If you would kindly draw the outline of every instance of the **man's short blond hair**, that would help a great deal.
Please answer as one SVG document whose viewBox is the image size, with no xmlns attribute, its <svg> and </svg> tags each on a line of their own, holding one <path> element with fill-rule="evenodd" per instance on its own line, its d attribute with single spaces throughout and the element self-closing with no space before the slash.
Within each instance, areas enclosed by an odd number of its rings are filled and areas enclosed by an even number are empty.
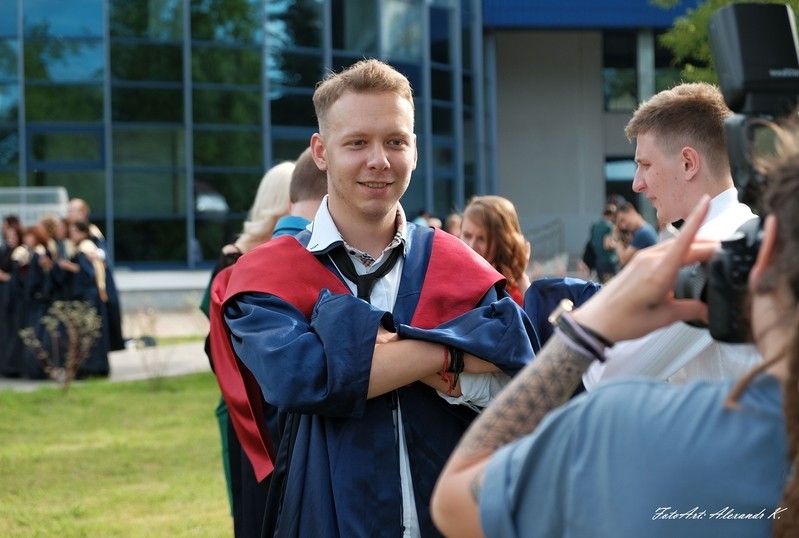
<svg viewBox="0 0 799 538">
<path fill-rule="evenodd" d="M 725 103 L 722 94 L 716 86 L 706 83 L 684 83 L 670 89 L 660 92 L 648 100 L 640 104 L 625 129 L 626 136 L 631 141 L 643 134 L 654 134 L 662 151 L 667 154 L 673 154 L 686 146 L 694 147 L 707 161 L 711 172 L 715 174 L 726 173 L 729 169 L 724 122 L 732 113 Z"/>
<path fill-rule="evenodd" d="M 325 125 L 326 115 L 332 104 L 346 92 L 363 93 L 372 93 L 389 92 L 407 100 L 414 107 L 412 88 L 407 78 L 402 74 L 392 67 L 376 59 L 366 59 L 358 62 L 338 73 L 330 73 L 324 80 L 317 84 L 313 97 L 314 106 L 320 129 Z"/>
</svg>

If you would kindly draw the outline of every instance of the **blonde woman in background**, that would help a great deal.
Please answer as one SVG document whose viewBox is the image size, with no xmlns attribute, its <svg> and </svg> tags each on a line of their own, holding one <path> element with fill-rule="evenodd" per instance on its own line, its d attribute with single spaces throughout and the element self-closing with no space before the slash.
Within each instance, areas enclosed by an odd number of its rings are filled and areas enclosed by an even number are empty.
<svg viewBox="0 0 799 538">
<path fill-rule="evenodd" d="M 461 228 L 461 238 L 466 244 L 490 263 L 507 279 L 506 291 L 519 305 L 523 304 L 524 293 L 530 285 L 530 279 L 526 273 L 531 251 L 531 246 L 522 233 L 517 213 L 512 202 L 503 197 L 494 195 L 473 197 L 463 212 Z"/>
<path fill-rule="evenodd" d="M 277 219 L 289 213 L 289 187 L 291 176 L 295 166 L 292 161 L 285 161 L 269 169 L 261 181 L 247 219 L 244 223 L 242 233 L 232 245 L 241 253 L 245 253 L 257 246 L 271 239 Z"/>
<path fill-rule="evenodd" d="M 205 314 L 209 315 L 210 290 L 212 281 L 220 271 L 236 262 L 239 257 L 272 238 L 278 220 L 290 213 L 290 185 L 295 163 L 291 161 L 285 161 L 269 169 L 261 180 L 242 232 L 234 242 L 226 245 L 222 249 L 216 266 L 213 271 L 200 308 Z M 237 437 L 224 399 L 220 397 L 216 412 L 221 437 L 223 465 L 234 527 L 234 536 L 255 536 L 260 534 L 269 481 L 257 480 L 252 466 Z M 206 353 L 211 361 L 210 341 L 206 339 Z"/>
</svg>

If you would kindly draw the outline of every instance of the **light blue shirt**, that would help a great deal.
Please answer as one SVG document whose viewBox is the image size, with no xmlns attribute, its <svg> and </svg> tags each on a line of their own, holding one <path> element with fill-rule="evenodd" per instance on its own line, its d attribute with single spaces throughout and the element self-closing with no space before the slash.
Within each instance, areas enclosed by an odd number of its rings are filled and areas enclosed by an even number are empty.
<svg viewBox="0 0 799 538">
<path fill-rule="evenodd" d="M 699 382 L 681 387 L 648 380 L 628 380 L 608 383 L 551 413 L 534 433 L 498 451 L 487 466 L 480 498 L 481 523 L 486 537 L 631 537 L 697 538 L 720 537 L 769 537 L 788 471 L 787 444 L 779 380 L 764 374 L 752 382 L 740 398 L 740 410 L 724 409 L 723 402 L 735 382 Z"/>
</svg>

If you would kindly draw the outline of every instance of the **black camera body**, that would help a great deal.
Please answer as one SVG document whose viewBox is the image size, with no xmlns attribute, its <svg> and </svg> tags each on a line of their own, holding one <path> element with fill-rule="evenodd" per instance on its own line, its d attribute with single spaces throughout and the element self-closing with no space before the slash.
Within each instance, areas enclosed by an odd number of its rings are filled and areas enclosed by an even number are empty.
<svg viewBox="0 0 799 538">
<path fill-rule="evenodd" d="M 726 103 L 734 113 L 724 124 L 733 179 L 739 194 L 739 200 L 753 208 L 760 216 L 745 223 L 729 238 L 725 240 L 709 262 L 685 267 L 679 272 L 674 292 L 677 298 L 696 298 L 708 304 L 709 324 L 690 323 L 695 326 L 707 326 L 714 340 L 732 343 L 752 341 L 748 312 L 748 277 L 759 251 L 762 234 L 763 212 L 758 210 L 765 180 L 755 166 L 756 156 L 765 143 L 758 136 L 764 128 L 763 120 L 773 120 L 794 110 L 799 94 L 799 48 L 794 15 L 789 6 L 777 4 L 733 4 L 718 10 L 711 18 L 709 27 L 710 41 L 721 91 Z"/>
<path fill-rule="evenodd" d="M 759 250 L 762 234 L 762 218 L 754 218 L 745 223 L 730 237 L 722 242 L 720 247 L 707 264 L 695 264 L 681 268 L 675 288 L 675 295 L 679 298 L 691 298 L 700 299 L 708 305 L 708 324 L 693 322 L 689 324 L 699 327 L 708 327 L 711 335 L 715 340 L 730 343 L 743 343 L 752 341 L 751 329 L 748 318 L 748 277 Z"/>
</svg>

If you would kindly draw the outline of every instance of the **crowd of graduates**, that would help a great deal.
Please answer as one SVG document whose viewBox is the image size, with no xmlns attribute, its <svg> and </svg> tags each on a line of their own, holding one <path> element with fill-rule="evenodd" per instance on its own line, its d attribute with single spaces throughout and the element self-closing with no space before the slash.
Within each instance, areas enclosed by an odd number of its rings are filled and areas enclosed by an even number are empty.
<svg viewBox="0 0 799 538">
<path fill-rule="evenodd" d="M 68 310 L 75 301 L 87 302 L 94 308 L 101 323 L 100 335 L 77 371 L 77 378 L 108 377 L 110 370 L 107 352 L 123 348 L 119 299 L 112 273 L 105 260 L 104 239 L 101 232 L 84 217 L 89 211 L 83 200 L 72 200 L 68 216 L 44 215 L 34 224 L 24 226 L 17 215 L 4 215 L 0 253 L 0 376 L 39 379 L 47 377 L 46 366 L 64 367 L 71 338 L 64 323 L 48 324 L 50 308 L 58 301 L 64 302 Z M 22 337 L 19 332 L 29 327 L 40 346 L 31 345 L 34 339 Z"/>
</svg>

